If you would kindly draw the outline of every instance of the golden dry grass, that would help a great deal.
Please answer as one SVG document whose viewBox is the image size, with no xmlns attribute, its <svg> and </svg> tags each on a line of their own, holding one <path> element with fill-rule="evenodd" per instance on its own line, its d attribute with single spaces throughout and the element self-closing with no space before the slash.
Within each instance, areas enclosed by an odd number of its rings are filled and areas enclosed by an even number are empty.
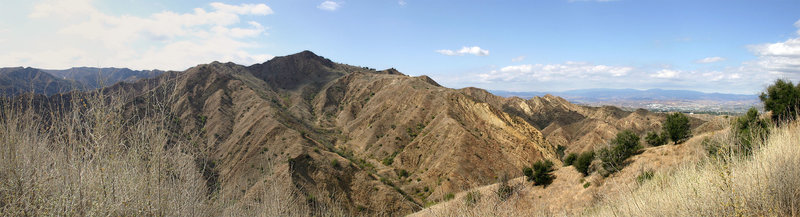
<svg viewBox="0 0 800 217">
<path fill-rule="evenodd" d="M 659 174 L 635 191 L 624 193 L 587 211 L 587 216 L 796 216 L 800 215 L 800 123 L 795 122 L 772 130 L 770 136 L 752 156 L 746 157 L 730 154 L 731 144 L 736 144 L 734 138 L 724 136 L 713 142 L 720 142 L 724 145 L 720 155 L 710 157 L 698 165 L 682 168 L 671 174 Z"/>
<path fill-rule="evenodd" d="M 329 216 L 343 213 L 323 207 L 307 207 L 295 188 L 266 182 L 258 200 L 246 199 L 231 201 L 221 201 L 223 190 L 210 191 L 202 174 L 205 164 L 197 159 L 206 159 L 207 155 L 192 139 L 192 135 L 182 135 L 173 127 L 174 120 L 167 111 L 166 102 L 146 102 L 148 107 L 141 116 L 123 117 L 127 100 L 115 95 L 103 98 L 99 91 L 88 94 L 75 93 L 68 104 L 54 105 L 29 101 L 15 101 L 3 99 L 0 110 L 0 216 L 222 216 Z M 42 106 L 52 106 L 58 109 L 38 109 Z"/>
</svg>

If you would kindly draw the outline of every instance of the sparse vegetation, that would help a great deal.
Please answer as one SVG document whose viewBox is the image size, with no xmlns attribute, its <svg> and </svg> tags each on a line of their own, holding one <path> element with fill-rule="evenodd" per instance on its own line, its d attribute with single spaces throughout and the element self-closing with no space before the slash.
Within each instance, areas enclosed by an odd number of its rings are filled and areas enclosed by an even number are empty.
<svg viewBox="0 0 800 217">
<path fill-rule="evenodd" d="M 763 144 L 759 141 L 754 142 L 760 149 L 754 149 L 751 156 L 745 156 L 728 154 L 718 155 L 693 167 L 685 167 L 666 177 L 658 178 L 658 182 L 646 182 L 636 191 L 624 193 L 600 205 L 587 215 L 594 216 L 646 216 L 655 213 L 666 216 L 792 216 L 800 212 L 798 197 L 800 188 L 800 148 L 797 143 L 800 139 L 800 121 L 785 124 L 779 128 L 772 128 L 768 137 Z M 731 144 L 737 143 L 735 136 L 722 136 L 710 138 L 708 143 L 722 144 L 722 152 Z"/>
<path fill-rule="evenodd" d="M 465 204 L 468 206 L 472 206 L 480 201 L 480 200 L 482 196 L 480 192 L 476 191 L 469 191 L 464 197 Z"/>
<path fill-rule="evenodd" d="M 495 193 L 498 198 L 502 201 L 504 201 L 510 197 L 514 190 L 514 188 L 508 184 L 509 179 L 507 175 L 506 176 L 505 174 L 500 176 L 498 181 L 499 181 L 498 187 Z"/>
<path fill-rule="evenodd" d="M 444 195 L 443 200 L 446 201 L 452 200 L 455 196 L 453 193 L 446 193 L 448 194 Z"/>
<path fill-rule="evenodd" d="M 651 170 L 644 170 L 646 171 L 642 171 L 636 178 L 637 183 L 641 184 L 648 180 L 652 179 L 654 175 L 654 172 Z"/>
<path fill-rule="evenodd" d="M 394 160 L 394 159 L 398 153 L 399 152 L 395 152 L 385 158 L 381 161 L 382 163 L 383 164 L 388 166 L 393 164 Z"/>
<path fill-rule="evenodd" d="M 333 159 L 332 161 L 331 159 L 331 166 L 335 168 L 339 168 L 340 166 L 340 165 L 337 159 Z"/>
</svg>

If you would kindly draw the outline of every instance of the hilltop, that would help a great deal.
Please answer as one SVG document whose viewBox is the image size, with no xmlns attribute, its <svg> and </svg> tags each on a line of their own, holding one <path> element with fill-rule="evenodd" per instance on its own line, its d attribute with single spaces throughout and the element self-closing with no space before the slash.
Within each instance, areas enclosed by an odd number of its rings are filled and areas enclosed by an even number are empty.
<svg viewBox="0 0 800 217">
<path fill-rule="evenodd" d="M 163 114 L 168 124 L 157 128 L 169 131 L 167 146 L 190 153 L 199 177 L 208 189 L 204 194 L 225 205 L 227 211 L 258 212 L 269 204 L 335 212 L 345 215 L 405 215 L 450 199 L 454 194 L 477 187 L 493 185 L 500 177 L 520 177 L 522 168 L 540 160 L 550 160 L 560 165 L 563 154 L 593 149 L 603 145 L 619 131 L 630 129 L 640 134 L 660 128 L 665 115 L 644 110 L 626 111 L 613 107 L 592 107 L 575 105 L 562 98 L 550 95 L 528 99 L 500 97 L 478 88 L 454 89 L 443 87 L 427 76 L 410 77 L 394 69 L 378 70 L 337 63 L 307 50 L 249 66 L 216 62 L 198 65 L 183 71 L 171 71 L 133 82 L 121 82 L 102 89 L 104 96 L 121 100 L 120 117 L 134 123 Z M 83 98 L 58 95 L 39 99 L 54 110 L 67 107 L 80 112 Z M 709 118 L 697 116 L 691 119 L 692 126 L 700 133 L 718 129 L 707 125 Z M 277 190 L 290 193 L 291 200 L 277 201 L 271 195 Z M 188 143 L 188 147 L 170 145 L 173 143 Z"/>
<path fill-rule="evenodd" d="M 160 70 L 133 70 L 126 68 L 106 68 L 78 67 L 62 70 L 56 70 L 42 69 L 27 67 L 9 67 L 5 68 L 0 68 L 0 92 L 9 96 L 16 96 L 25 93 L 30 93 L 46 95 L 50 95 L 77 90 L 88 90 L 110 86 L 119 82 L 134 82 L 141 79 L 154 77 L 164 72 Z"/>
</svg>

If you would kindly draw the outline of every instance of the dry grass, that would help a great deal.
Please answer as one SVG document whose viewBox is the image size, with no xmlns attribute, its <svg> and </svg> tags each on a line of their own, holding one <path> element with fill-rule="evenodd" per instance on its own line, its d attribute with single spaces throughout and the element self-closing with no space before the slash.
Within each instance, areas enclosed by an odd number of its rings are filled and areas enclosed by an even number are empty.
<svg viewBox="0 0 800 217">
<path fill-rule="evenodd" d="M 733 154 L 735 149 L 729 144 L 736 144 L 734 139 L 729 136 L 718 137 L 716 143 L 725 144 L 718 155 L 713 155 L 699 165 L 683 168 L 672 174 L 659 174 L 635 191 L 624 193 L 588 211 L 585 215 L 594 216 L 796 216 L 800 215 L 800 123 L 796 122 L 773 130 L 769 137 L 752 156 L 744 157 Z"/>
<path fill-rule="evenodd" d="M 124 116 L 128 100 L 116 95 L 101 97 L 101 91 L 92 93 L 72 95 L 68 103 L 58 105 L 30 100 L 21 102 L 2 98 L 0 104 L 0 216 L 220 216 L 297 216 L 342 214 L 333 210 L 307 206 L 303 197 L 299 195 L 297 190 L 284 185 L 265 183 L 258 200 L 219 201 L 221 190 L 209 190 L 202 172 L 207 165 L 199 159 L 207 159 L 207 152 L 189 135 L 183 135 L 176 128 L 166 102 L 146 102 L 147 108 L 135 116 Z M 56 109 L 43 109 L 48 106 Z"/>
<path fill-rule="evenodd" d="M 0 214 L 5 215 L 59 215 L 63 216 L 108 215 L 198 215 L 208 210 L 205 192 L 205 184 L 195 164 L 194 157 L 182 147 L 189 145 L 184 141 L 174 141 L 168 129 L 168 116 L 163 113 L 131 118 L 122 117 L 122 100 L 117 98 L 92 97 L 98 93 L 74 95 L 70 103 L 57 105 L 30 101 L 24 104 L 5 101 L 0 118 Z M 51 106 L 56 109 L 40 109 L 44 106 Z"/>
</svg>

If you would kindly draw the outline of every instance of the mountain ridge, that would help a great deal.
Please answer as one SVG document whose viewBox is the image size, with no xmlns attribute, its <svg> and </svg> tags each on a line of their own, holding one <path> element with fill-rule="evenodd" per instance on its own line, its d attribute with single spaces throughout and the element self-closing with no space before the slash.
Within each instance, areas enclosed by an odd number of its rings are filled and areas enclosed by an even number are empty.
<svg viewBox="0 0 800 217">
<path fill-rule="evenodd" d="M 200 154 L 195 161 L 202 166 L 203 176 L 211 194 L 216 194 L 224 201 L 235 201 L 234 206 L 247 207 L 265 200 L 263 192 L 276 186 L 288 189 L 305 199 L 302 206 L 338 208 L 351 215 L 398 215 L 411 213 L 431 204 L 447 200 L 448 195 L 496 182 L 499 177 L 518 176 L 522 168 L 540 160 L 550 160 L 560 165 L 559 145 L 570 152 L 592 149 L 611 138 L 622 129 L 633 128 L 639 133 L 658 128 L 664 115 L 642 111 L 630 112 L 611 107 L 589 107 L 575 105 L 562 98 L 551 95 L 529 99 L 497 96 L 483 89 L 473 88 L 452 89 L 441 86 L 427 76 L 408 77 L 394 69 L 378 70 L 337 63 L 308 51 L 248 66 L 216 62 L 201 64 L 183 71 L 172 71 L 130 83 L 120 82 L 103 89 L 103 94 L 126 99 L 126 116 L 145 116 L 156 107 L 169 112 L 171 128 L 177 139 L 191 140 Z M 694 123 L 701 124 L 703 120 L 693 119 Z"/>
</svg>

